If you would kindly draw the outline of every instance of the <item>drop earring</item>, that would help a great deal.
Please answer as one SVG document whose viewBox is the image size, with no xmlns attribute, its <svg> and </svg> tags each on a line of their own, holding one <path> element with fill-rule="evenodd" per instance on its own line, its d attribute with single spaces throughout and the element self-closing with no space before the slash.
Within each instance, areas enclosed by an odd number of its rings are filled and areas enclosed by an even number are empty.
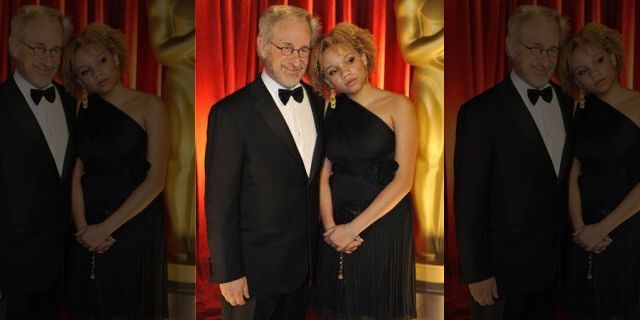
<svg viewBox="0 0 640 320">
<path fill-rule="evenodd" d="M 584 109 L 585 105 L 585 98 L 584 96 L 585 94 L 583 89 L 581 89 L 579 90 L 578 99 L 578 104 L 580 109 Z"/>
<path fill-rule="evenodd" d="M 332 88 L 330 91 L 329 101 L 331 110 L 336 108 L 336 93 L 334 89 Z"/>
<path fill-rule="evenodd" d="M 85 109 L 89 108 L 88 107 L 88 94 L 86 90 L 86 89 L 83 88 L 82 93 L 82 101 L 81 99 L 82 107 Z"/>
</svg>

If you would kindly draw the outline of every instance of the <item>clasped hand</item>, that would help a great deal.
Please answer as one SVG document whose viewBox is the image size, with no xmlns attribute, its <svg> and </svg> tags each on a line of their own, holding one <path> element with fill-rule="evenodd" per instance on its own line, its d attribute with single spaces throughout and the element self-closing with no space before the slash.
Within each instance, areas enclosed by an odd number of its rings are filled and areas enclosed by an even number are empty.
<svg viewBox="0 0 640 320">
<path fill-rule="evenodd" d="M 344 224 L 336 225 L 326 230 L 327 231 L 323 234 L 325 242 L 336 249 L 337 251 L 342 252 L 349 254 L 356 250 L 362 245 L 364 241 L 359 235 L 355 235 L 349 231 L 348 227 Z"/>
<path fill-rule="evenodd" d="M 102 224 L 95 224 L 93 225 L 89 225 L 79 229 L 75 234 L 77 242 L 83 246 L 88 250 L 92 252 L 103 253 L 107 251 L 115 243 L 115 239 L 111 236 L 106 234 L 102 229 Z"/>
<path fill-rule="evenodd" d="M 590 224 L 577 228 L 572 235 L 575 242 L 587 251 L 595 253 L 601 253 L 611 244 L 613 240 L 601 230 L 599 224 Z"/>
</svg>

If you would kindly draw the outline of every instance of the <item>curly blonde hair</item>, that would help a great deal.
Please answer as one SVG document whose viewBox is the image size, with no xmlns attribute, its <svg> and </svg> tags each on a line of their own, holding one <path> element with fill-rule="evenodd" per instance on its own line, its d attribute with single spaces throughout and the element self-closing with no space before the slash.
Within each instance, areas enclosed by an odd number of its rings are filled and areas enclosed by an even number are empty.
<svg viewBox="0 0 640 320">
<path fill-rule="evenodd" d="M 570 62 L 571 54 L 578 48 L 586 46 L 603 49 L 609 55 L 614 54 L 616 61 L 616 70 L 619 75 L 622 71 L 624 58 L 624 45 L 620 34 L 617 30 L 609 28 L 603 24 L 591 22 L 587 24 L 574 36 L 569 39 L 563 46 L 560 53 L 558 64 L 558 76 L 563 89 L 569 94 L 577 92 L 580 88 L 576 82 Z"/>
<path fill-rule="evenodd" d="M 75 53 L 80 49 L 90 47 L 104 50 L 111 54 L 115 54 L 118 58 L 120 73 L 123 73 L 127 66 L 128 50 L 125 38 L 122 32 L 105 24 L 96 22 L 90 24 L 76 37 L 71 40 L 65 47 L 62 57 L 60 72 L 67 90 L 72 93 L 77 93 L 79 90 L 79 85 L 75 71 L 74 60 Z"/>
<path fill-rule="evenodd" d="M 329 48 L 340 45 L 352 49 L 360 54 L 364 54 L 367 60 L 367 68 L 369 75 L 375 69 L 376 53 L 376 48 L 371 33 L 367 30 L 359 27 L 353 24 L 343 22 L 336 25 L 332 31 L 327 35 L 323 37 L 313 46 L 309 60 L 308 73 L 311 79 L 312 85 L 319 94 L 326 93 L 330 89 L 326 83 L 323 70 L 320 62 L 322 54 Z"/>
</svg>

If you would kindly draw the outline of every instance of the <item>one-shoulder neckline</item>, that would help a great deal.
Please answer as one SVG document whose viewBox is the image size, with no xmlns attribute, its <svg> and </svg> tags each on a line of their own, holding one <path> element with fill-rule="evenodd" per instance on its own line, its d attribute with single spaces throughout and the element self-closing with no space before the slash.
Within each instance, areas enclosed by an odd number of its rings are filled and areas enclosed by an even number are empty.
<svg viewBox="0 0 640 320">
<path fill-rule="evenodd" d="M 393 136 L 395 136 L 395 131 L 378 115 L 366 107 L 354 100 L 350 98 L 346 95 L 342 95 L 340 96 L 351 102 L 358 107 L 368 113 L 375 118 L 377 122 L 378 122 L 386 128 L 392 135 Z"/>
<path fill-rule="evenodd" d="M 93 98 L 101 101 L 113 109 L 118 113 L 119 113 L 131 122 L 140 130 L 146 135 L 146 131 L 138 121 L 137 121 L 130 115 L 111 103 L 97 95 L 92 95 Z M 91 104 L 89 104 L 88 108 L 91 108 Z"/>
<path fill-rule="evenodd" d="M 620 110 L 594 95 L 592 95 L 592 98 L 607 108 L 618 114 L 620 117 L 624 118 L 624 119 L 638 130 L 640 130 L 640 124 L 636 123 L 630 116 Z"/>
</svg>

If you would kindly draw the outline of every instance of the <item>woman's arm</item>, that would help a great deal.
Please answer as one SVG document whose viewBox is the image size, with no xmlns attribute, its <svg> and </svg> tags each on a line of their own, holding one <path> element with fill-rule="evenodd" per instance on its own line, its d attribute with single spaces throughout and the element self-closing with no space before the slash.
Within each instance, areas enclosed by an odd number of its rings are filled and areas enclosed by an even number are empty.
<svg viewBox="0 0 640 320">
<path fill-rule="evenodd" d="M 607 240 L 609 239 L 608 234 L 620 225 L 640 211 L 640 183 L 638 183 L 625 197 L 617 207 L 608 215 L 598 223 L 585 226 L 578 236 L 579 241 L 585 246 L 587 250 L 593 250 L 600 241 Z"/>
<path fill-rule="evenodd" d="M 412 188 L 414 175 L 417 150 L 417 122 L 414 108 L 410 100 L 403 96 L 399 96 L 393 104 L 392 121 L 396 139 L 395 160 L 399 166 L 392 181 L 385 187 L 365 210 L 352 221 L 344 225 L 337 226 L 335 231 L 331 235 L 331 240 L 342 250 L 359 234 L 376 221 L 385 215 L 401 201 Z"/>
<path fill-rule="evenodd" d="M 568 200 L 569 217 L 574 231 L 578 231 L 580 229 L 584 227 L 584 224 L 582 216 L 581 199 L 580 190 L 579 191 L 578 181 L 581 171 L 581 166 L 580 161 L 574 158 L 570 170 L 569 175 L 568 186 L 568 190 L 569 202 Z"/>
<path fill-rule="evenodd" d="M 325 232 L 326 231 L 334 227 L 335 223 L 333 216 L 332 200 L 330 187 L 329 183 L 329 179 L 331 175 L 331 163 L 326 157 L 321 168 L 319 185 L 320 193 L 319 197 L 320 215 Z"/>
<path fill-rule="evenodd" d="M 81 230 L 87 227 L 87 223 L 85 213 L 83 192 L 81 182 L 82 176 L 84 172 L 84 165 L 82 161 L 78 158 L 76 160 L 72 175 L 71 187 L 72 195 L 71 201 L 72 217 L 77 231 Z"/>
<path fill-rule="evenodd" d="M 111 215 L 101 223 L 89 226 L 82 236 L 85 243 L 89 245 L 91 249 L 94 249 L 120 227 L 138 214 L 152 202 L 164 188 L 166 179 L 169 150 L 169 141 L 170 131 L 167 110 L 161 100 L 157 97 L 152 97 L 146 103 L 144 111 L 144 123 L 147 135 L 148 142 L 147 153 L 147 160 L 151 165 L 144 180 L 129 196 L 121 206 Z"/>
</svg>

